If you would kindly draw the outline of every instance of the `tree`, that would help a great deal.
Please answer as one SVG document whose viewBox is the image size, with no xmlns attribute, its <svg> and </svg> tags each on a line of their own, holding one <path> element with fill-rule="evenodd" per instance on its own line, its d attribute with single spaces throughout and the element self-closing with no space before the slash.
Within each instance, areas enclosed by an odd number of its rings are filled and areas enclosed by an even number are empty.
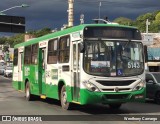
<svg viewBox="0 0 160 124">
<path fill-rule="evenodd" d="M 160 26 L 158 21 L 153 21 L 149 27 L 150 32 L 155 33 L 156 33 L 160 30 L 159 27 L 160 29 L 159 25 Z"/>
<path fill-rule="evenodd" d="M 156 14 L 158 15 L 155 16 L 155 21 L 159 22 L 160 24 L 160 12 Z"/>
<path fill-rule="evenodd" d="M 0 44 L 6 44 L 4 43 L 8 40 L 7 39 L 6 37 L 1 37 L 0 40 Z"/>
<path fill-rule="evenodd" d="M 147 13 L 143 15 L 138 16 L 135 22 L 135 25 L 139 28 L 141 32 L 145 32 L 146 30 L 146 20 L 148 19 L 150 23 L 151 21 L 151 23 L 150 27 L 149 25 L 149 31 L 151 32 L 155 32 L 157 31 L 152 28 L 151 28 L 151 24 L 153 27 L 154 26 L 156 25 L 152 23 L 155 21 L 155 14 L 158 12 L 153 12 L 155 13 Z"/>
<path fill-rule="evenodd" d="M 117 18 L 113 21 L 119 24 L 126 25 L 132 25 L 133 21 L 131 19 L 124 17 L 121 17 Z"/>
<path fill-rule="evenodd" d="M 35 35 L 36 37 L 40 37 L 45 35 L 51 33 L 51 29 L 49 28 L 43 28 L 43 29 L 36 31 L 32 31 L 28 33 Z"/>
<path fill-rule="evenodd" d="M 153 12 L 153 16 L 156 17 L 156 16 L 160 11 L 160 10 L 156 10 L 158 11 Z M 155 20 L 155 19 L 154 18 L 154 20 Z"/>
<path fill-rule="evenodd" d="M 11 47 L 15 47 L 13 46 L 19 43 L 24 42 L 24 34 L 18 34 L 9 38 L 8 39 L 7 43 L 11 45 Z"/>
<path fill-rule="evenodd" d="M 160 13 L 159 11 L 155 17 L 155 19 L 151 25 L 151 27 L 150 27 L 153 33 L 154 32 L 159 32 L 160 30 Z"/>
</svg>

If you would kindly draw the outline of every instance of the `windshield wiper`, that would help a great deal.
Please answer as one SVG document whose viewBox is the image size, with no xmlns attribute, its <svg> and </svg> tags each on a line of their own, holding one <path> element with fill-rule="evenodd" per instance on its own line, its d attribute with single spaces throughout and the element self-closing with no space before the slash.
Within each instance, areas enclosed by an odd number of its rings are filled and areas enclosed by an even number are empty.
<svg viewBox="0 0 160 124">
<path fill-rule="evenodd" d="M 128 46 L 128 43 L 132 40 L 128 39 L 127 43 L 125 44 L 124 49 Z"/>
</svg>

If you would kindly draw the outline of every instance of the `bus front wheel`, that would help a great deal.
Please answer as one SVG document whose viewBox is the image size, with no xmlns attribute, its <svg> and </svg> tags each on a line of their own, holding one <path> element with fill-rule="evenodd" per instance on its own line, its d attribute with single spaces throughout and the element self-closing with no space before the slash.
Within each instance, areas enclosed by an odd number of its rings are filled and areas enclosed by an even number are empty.
<svg viewBox="0 0 160 124">
<path fill-rule="evenodd" d="M 29 82 L 26 83 L 25 92 L 26 96 L 26 100 L 29 101 L 33 100 L 33 96 L 30 91 L 30 87 Z"/>
<path fill-rule="evenodd" d="M 72 103 L 67 102 L 67 94 L 65 85 L 63 85 L 61 89 L 60 97 L 61 105 L 63 109 L 68 110 L 70 109 L 70 104 Z"/>
</svg>

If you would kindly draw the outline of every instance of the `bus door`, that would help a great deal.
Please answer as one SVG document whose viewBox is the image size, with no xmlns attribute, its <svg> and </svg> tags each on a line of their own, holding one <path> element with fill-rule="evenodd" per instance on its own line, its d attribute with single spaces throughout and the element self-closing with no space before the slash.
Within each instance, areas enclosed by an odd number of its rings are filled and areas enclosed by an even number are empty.
<svg viewBox="0 0 160 124">
<path fill-rule="evenodd" d="M 72 79 L 71 79 L 73 83 L 72 82 L 73 86 L 73 100 L 75 101 L 79 101 L 80 91 L 80 44 L 78 42 L 74 42 L 73 45 L 73 55 L 72 64 L 73 62 L 72 69 Z"/>
<path fill-rule="evenodd" d="M 39 53 L 40 51 L 39 56 L 39 80 L 40 86 L 39 84 L 40 88 L 40 94 L 45 95 L 46 93 L 46 76 L 45 72 L 46 68 L 46 48 L 40 48 Z"/>
<path fill-rule="evenodd" d="M 23 67 L 22 59 L 23 61 L 23 52 L 19 52 L 18 55 L 18 90 L 21 90 L 22 88 L 23 75 L 22 71 Z"/>
</svg>

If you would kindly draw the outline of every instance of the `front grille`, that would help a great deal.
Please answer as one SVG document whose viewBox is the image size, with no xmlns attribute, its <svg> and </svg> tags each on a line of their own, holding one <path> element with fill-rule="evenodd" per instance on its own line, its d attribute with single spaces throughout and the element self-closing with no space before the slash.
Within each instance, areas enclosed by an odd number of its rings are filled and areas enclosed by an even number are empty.
<svg viewBox="0 0 160 124">
<path fill-rule="evenodd" d="M 119 88 L 119 91 L 128 91 L 132 89 L 129 88 Z M 115 91 L 115 89 L 101 89 L 104 91 Z"/>
<path fill-rule="evenodd" d="M 130 80 L 124 81 L 126 80 L 120 81 L 105 81 L 97 80 L 97 82 L 104 86 L 127 86 L 133 83 L 134 82 L 136 81 L 134 80 Z"/>
<path fill-rule="evenodd" d="M 114 91 L 114 89 L 101 89 L 104 91 Z"/>
<path fill-rule="evenodd" d="M 106 97 L 104 98 L 109 99 L 124 99 L 128 98 L 129 94 L 108 94 L 104 96 Z"/>
</svg>

